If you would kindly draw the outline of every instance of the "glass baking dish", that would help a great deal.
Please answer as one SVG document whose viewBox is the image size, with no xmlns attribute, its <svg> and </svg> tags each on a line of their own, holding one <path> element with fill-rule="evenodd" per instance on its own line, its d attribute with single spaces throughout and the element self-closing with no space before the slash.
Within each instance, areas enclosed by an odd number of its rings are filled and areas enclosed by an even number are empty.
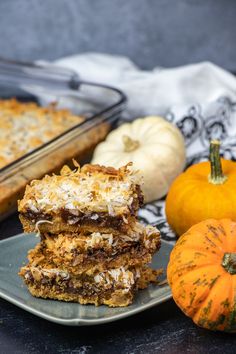
<svg viewBox="0 0 236 354">
<path fill-rule="evenodd" d="M 7 98 L 16 97 L 20 100 L 36 101 L 43 106 L 53 102 L 57 102 L 57 108 L 69 108 L 75 115 L 81 115 L 85 118 L 83 122 L 76 125 L 39 147 L 0 169 L 0 221 L 11 213 L 16 210 L 17 201 L 23 194 L 26 184 L 33 179 L 40 178 L 47 173 L 57 172 L 64 163 L 71 164 L 73 157 L 82 164 L 91 156 L 93 149 L 99 142 L 103 140 L 113 125 L 120 116 L 126 101 L 125 95 L 118 89 L 105 85 L 83 81 L 77 74 L 72 71 L 65 69 L 47 65 L 39 65 L 9 61 L 9 60 L 0 59 L 0 98 Z"/>
</svg>

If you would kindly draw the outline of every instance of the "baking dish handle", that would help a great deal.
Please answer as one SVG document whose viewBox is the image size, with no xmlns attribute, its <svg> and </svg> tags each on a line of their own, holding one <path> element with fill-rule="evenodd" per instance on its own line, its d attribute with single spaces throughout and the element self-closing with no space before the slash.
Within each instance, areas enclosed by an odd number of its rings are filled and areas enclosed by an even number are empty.
<svg viewBox="0 0 236 354">
<path fill-rule="evenodd" d="M 55 66 L 51 65 L 47 63 L 46 64 L 42 63 L 38 64 L 22 62 L 5 59 L 0 57 L 0 81 L 9 86 L 21 85 L 30 84 L 36 84 L 43 87 L 52 88 L 70 89 L 77 90 L 80 85 L 80 80 L 79 75 L 75 72 L 69 69 L 59 68 Z"/>
</svg>

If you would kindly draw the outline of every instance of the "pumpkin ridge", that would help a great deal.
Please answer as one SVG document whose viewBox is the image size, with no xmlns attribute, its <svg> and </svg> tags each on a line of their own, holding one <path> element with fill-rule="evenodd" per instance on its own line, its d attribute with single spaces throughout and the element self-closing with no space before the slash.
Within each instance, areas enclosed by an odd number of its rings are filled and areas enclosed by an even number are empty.
<svg viewBox="0 0 236 354">
<path fill-rule="evenodd" d="M 148 129 L 147 129 L 143 132 L 142 132 L 144 135 L 148 133 L 149 136 L 155 135 L 156 136 L 157 134 L 161 134 L 161 132 L 166 131 L 168 134 L 170 139 L 171 138 L 175 137 L 174 138 L 176 141 L 176 134 L 177 136 L 176 130 L 174 125 L 172 128 L 172 124 L 170 127 L 169 122 L 166 124 L 164 124 L 160 122 L 159 124 L 154 126 L 151 124 Z M 179 134 L 178 136 L 178 140 L 180 140 L 179 138 Z"/>
<path fill-rule="evenodd" d="M 153 158 L 156 159 L 156 163 L 158 162 L 158 158 L 157 160 L 155 156 L 155 151 L 157 148 L 157 143 L 155 142 L 149 143 L 147 140 L 145 143 L 145 146 L 141 144 L 140 145 L 140 150 L 141 148 L 143 152 L 146 148 L 146 150 L 150 150 L 148 152 L 149 156 L 151 156 L 150 151 L 151 147 L 152 148 L 153 154 Z M 166 154 L 173 155 L 176 151 L 176 147 L 173 147 L 165 143 L 160 143 L 161 146 L 165 145 L 164 146 L 170 151 L 165 152 Z M 185 160 L 183 164 L 183 159 L 184 155 L 181 155 L 179 154 L 175 156 L 175 160 L 178 161 L 179 164 L 181 164 L 181 171 L 182 171 L 185 165 Z M 172 181 L 173 183 L 173 178 Z"/>
<path fill-rule="evenodd" d="M 209 263 L 211 264 L 196 265 L 193 269 L 189 269 L 189 270 L 183 266 L 183 269 L 177 268 L 177 270 L 175 265 L 175 272 L 172 272 L 171 270 L 172 275 L 172 277 L 177 275 L 179 269 L 180 272 L 181 271 L 185 269 L 187 270 L 184 274 L 178 275 L 178 282 L 181 281 L 181 278 L 186 276 L 186 273 L 188 273 L 188 274 L 196 270 L 207 267 L 217 267 L 215 266 L 217 265 Z M 169 266 L 170 268 L 170 270 L 172 266 L 170 262 Z M 167 275 L 168 281 L 169 283 L 169 278 Z M 223 271 L 222 274 L 224 274 Z M 171 280 L 170 281 L 171 283 Z"/>
<path fill-rule="evenodd" d="M 217 246 L 209 237 L 205 235 L 205 240 L 207 240 L 210 245 L 215 248 L 217 248 Z"/>
<path fill-rule="evenodd" d="M 167 179 L 163 172 L 164 171 L 160 168 L 159 172 L 162 178 L 165 183 L 166 190 L 168 190 L 168 183 L 166 181 Z M 147 153 L 147 158 L 149 156 Z"/>
<path fill-rule="evenodd" d="M 223 252 L 228 253 L 235 253 L 236 251 L 235 239 L 236 235 L 236 222 L 235 224 L 235 228 L 234 226 L 233 230 L 229 230 L 227 240 L 226 239 L 225 251 Z"/>
<path fill-rule="evenodd" d="M 196 244 L 192 245 L 189 243 L 185 243 L 184 246 L 185 249 L 191 249 L 194 251 L 203 251 L 209 253 L 210 253 L 204 246 L 200 247 L 200 243 L 199 245 Z M 216 250 L 218 251 L 217 254 L 218 254 L 220 258 L 224 253 L 225 252 L 223 248 L 216 244 Z M 179 241 L 184 239 L 181 237 L 180 237 L 175 246 L 175 250 L 179 250 L 177 249 L 182 246 L 181 242 L 180 244 Z M 200 239 L 203 241 L 201 237 L 202 237 L 202 234 L 199 232 L 194 232 L 195 237 Z M 188 242 L 188 237 L 186 237 L 186 242 Z M 188 236 L 186 234 L 186 233 L 184 235 Z M 213 253 L 212 251 L 211 253 Z M 224 244 L 223 245 L 224 247 Z"/>
<path fill-rule="evenodd" d="M 207 180 L 207 175 L 210 171 L 210 165 L 209 161 L 205 161 L 201 162 L 197 163 L 199 164 L 190 165 L 192 166 L 188 167 L 186 171 L 183 173 L 189 177 L 191 176 L 196 178 L 198 181 L 199 177 L 204 178 L 204 180 Z M 207 171 L 207 173 L 206 174 L 206 169 Z"/>
<path fill-rule="evenodd" d="M 219 265 L 221 261 L 224 254 L 224 252 L 222 251 L 215 253 L 214 253 L 210 250 L 204 250 L 204 248 L 192 248 L 191 245 L 186 245 L 184 249 L 184 251 L 181 251 L 181 255 L 182 257 L 185 251 L 186 250 L 193 251 L 191 252 L 193 256 L 194 257 L 198 252 L 200 257 L 200 255 L 203 255 L 204 257 L 208 257 L 211 256 L 213 258 L 214 256 L 214 259 L 212 259 L 212 263 L 213 262 L 219 261 Z M 175 250 L 178 251 L 178 250 L 179 249 Z M 196 262 L 196 257 L 195 260 Z M 176 254 L 178 254 L 177 252 Z"/>
<path fill-rule="evenodd" d="M 236 209 L 236 202 L 234 203 L 232 199 L 232 193 L 231 189 L 229 190 L 227 186 L 225 184 L 223 185 L 224 191 L 224 196 L 227 200 L 227 203 L 229 203 L 229 200 L 231 204 L 230 209 L 232 210 Z M 230 249 L 230 241 L 228 237 L 226 237 L 224 241 L 224 247 L 225 249 L 229 247 Z M 228 220 L 226 219 L 222 219 L 224 225 L 224 220 Z M 235 235 L 236 233 L 236 227 L 235 229 Z M 236 214 L 235 212 L 235 216 L 236 218 Z M 227 232 L 227 230 L 224 231 Z M 236 190 L 236 185 L 235 188 Z M 233 217 L 232 218 L 233 220 Z"/>
<path fill-rule="evenodd" d="M 180 209 L 179 207 L 175 214 L 173 214 L 173 215 L 167 211 L 168 212 L 166 214 L 171 216 L 171 214 L 173 218 L 174 215 L 174 220 L 177 219 L 181 220 L 182 217 L 183 219 L 183 211 L 185 207 L 189 202 L 189 200 L 184 196 L 188 195 L 189 191 L 190 191 L 193 189 L 191 184 L 188 185 L 188 186 L 182 189 L 179 193 L 178 198 L 175 202 L 181 205 Z M 170 225 L 175 232 L 177 232 L 177 234 L 182 234 L 178 231 L 180 230 L 176 230 L 173 224 L 175 224 L 175 220 L 173 223 L 168 216 L 167 220 Z M 167 197 L 167 210 L 168 210 L 169 203 L 168 202 L 168 195 Z M 172 208 L 172 206 L 169 207 Z"/>
<path fill-rule="evenodd" d="M 159 143 L 163 146 L 164 146 L 170 149 L 171 150 L 173 151 L 171 152 L 176 152 L 176 147 L 172 146 L 168 143 L 164 142 Z M 149 144 L 148 145 L 148 146 L 153 145 L 157 145 L 157 142 L 153 142 Z"/>
<path fill-rule="evenodd" d="M 205 254 L 217 254 L 220 258 L 225 252 L 225 251 L 218 247 L 217 251 L 219 251 L 216 253 L 214 248 L 213 252 L 214 251 L 213 253 L 211 249 L 209 252 L 209 248 L 204 247 L 209 245 L 208 244 L 204 242 L 206 240 L 199 238 L 199 240 L 203 241 L 203 245 L 203 246 L 196 244 L 191 245 L 188 241 L 187 239 L 185 243 L 178 244 L 177 242 L 173 254 L 175 254 L 180 251 L 179 250 L 184 244 L 184 249 L 188 250 L 192 250 L 194 252 L 202 252 Z M 196 237 L 197 239 L 198 235 L 196 232 Z"/>
<path fill-rule="evenodd" d="M 230 303 L 234 304 L 232 309 L 231 310 L 228 322 L 226 329 L 226 330 L 231 331 L 235 331 L 236 329 L 236 297 L 233 284 L 235 281 L 235 277 L 233 277 L 233 279 L 231 281 L 231 285 L 229 293 L 231 295 L 230 300 L 231 300 Z"/>
<path fill-rule="evenodd" d="M 212 289 L 219 283 L 219 279 L 220 280 L 222 281 L 225 276 L 225 274 L 221 274 L 217 276 L 215 281 L 213 283 L 211 287 L 210 285 L 209 291 L 205 299 L 200 305 L 198 309 L 195 314 L 194 313 L 193 319 L 195 323 L 200 324 L 201 318 L 200 318 L 197 320 L 196 318 L 201 310 L 204 312 L 204 308 L 205 309 L 208 308 L 208 304 L 205 308 L 204 307 L 207 302 L 210 303 L 208 302 L 213 301 L 208 299 L 210 297 Z M 206 316 L 206 313 L 205 314 Z"/>
<path fill-rule="evenodd" d="M 126 129 L 125 129 L 126 131 L 128 126 L 129 127 L 131 128 L 131 133 L 138 138 L 138 134 L 136 134 L 140 132 L 140 126 L 142 129 L 142 136 L 146 135 L 147 134 L 151 131 L 153 131 L 153 121 L 150 121 L 149 117 L 146 117 L 146 123 L 144 127 L 143 125 L 142 118 L 141 118 L 134 120 L 133 124 L 127 123 L 126 122 L 127 126 Z M 159 133 L 159 126 L 163 126 L 163 122 L 159 121 L 157 122 L 156 120 L 155 128 Z M 166 127 L 166 122 L 164 122 L 164 126 Z M 121 127 L 123 126 L 122 124 Z"/>
<path fill-rule="evenodd" d="M 205 271 L 206 275 L 205 278 L 201 276 L 201 270 L 200 273 L 197 267 L 195 270 L 195 274 L 188 273 L 187 280 L 180 277 L 171 284 L 172 289 L 173 297 L 185 314 L 186 314 L 192 318 L 202 306 L 214 285 L 218 279 L 220 279 L 223 273 L 220 267 L 218 267 L 218 272 L 215 272 L 214 267 L 208 266 Z M 210 271 L 210 276 L 208 275 Z"/>
</svg>

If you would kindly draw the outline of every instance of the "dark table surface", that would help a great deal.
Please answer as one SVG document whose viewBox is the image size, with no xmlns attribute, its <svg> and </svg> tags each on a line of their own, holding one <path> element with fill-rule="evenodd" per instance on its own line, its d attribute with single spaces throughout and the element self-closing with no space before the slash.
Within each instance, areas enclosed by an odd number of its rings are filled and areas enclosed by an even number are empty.
<svg viewBox="0 0 236 354">
<path fill-rule="evenodd" d="M 236 353 L 236 336 L 232 334 L 216 333 L 204 330 L 195 326 L 190 319 L 184 316 L 172 300 L 132 317 L 108 324 L 104 325 L 88 327 L 67 327 L 48 322 L 22 310 L 4 300 L 0 300 L 0 354 L 17 353 L 31 354 L 34 353 L 78 353 L 82 354 L 89 353 L 154 353 L 158 352 L 169 353 Z M 4 221 L 0 223 L 0 238 L 2 239 L 22 231 L 17 215 L 13 215 Z"/>
</svg>

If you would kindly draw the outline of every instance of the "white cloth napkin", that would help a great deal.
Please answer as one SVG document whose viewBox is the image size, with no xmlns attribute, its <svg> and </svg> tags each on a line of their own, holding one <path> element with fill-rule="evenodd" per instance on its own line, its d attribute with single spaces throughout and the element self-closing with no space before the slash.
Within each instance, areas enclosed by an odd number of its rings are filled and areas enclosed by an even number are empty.
<svg viewBox="0 0 236 354">
<path fill-rule="evenodd" d="M 192 164 L 208 157 L 209 140 L 215 138 L 220 139 L 222 143 L 222 154 L 229 159 L 236 159 L 236 79 L 232 74 L 209 62 L 205 62 L 173 68 L 155 68 L 151 71 L 143 71 L 125 57 L 90 53 L 81 55 L 76 55 L 58 60 L 53 64 L 75 70 L 83 80 L 109 84 L 121 89 L 128 97 L 127 108 L 124 113 L 124 119 L 131 119 L 148 115 L 161 115 L 178 126 L 184 136 L 187 149 L 187 163 Z M 144 207 L 140 212 L 140 216 L 145 221 L 159 226 L 166 240 L 173 240 L 173 235 L 166 224 L 164 212 L 164 201 L 158 201 Z"/>
<path fill-rule="evenodd" d="M 227 157 L 236 157 L 236 79 L 232 74 L 209 62 L 205 62 L 173 68 L 155 68 L 151 71 L 143 71 L 127 58 L 102 54 L 88 53 L 89 54 L 76 55 L 58 60 L 53 64 L 75 70 L 83 80 L 109 84 L 117 87 L 124 91 L 128 98 L 127 108 L 124 113 L 124 119 L 131 119 L 147 115 L 162 115 L 178 126 L 184 135 L 187 147 L 188 162 L 195 162 L 199 158 L 206 155 L 209 144 L 209 139 L 218 138 L 222 141 L 222 151 L 226 153 Z"/>
</svg>

